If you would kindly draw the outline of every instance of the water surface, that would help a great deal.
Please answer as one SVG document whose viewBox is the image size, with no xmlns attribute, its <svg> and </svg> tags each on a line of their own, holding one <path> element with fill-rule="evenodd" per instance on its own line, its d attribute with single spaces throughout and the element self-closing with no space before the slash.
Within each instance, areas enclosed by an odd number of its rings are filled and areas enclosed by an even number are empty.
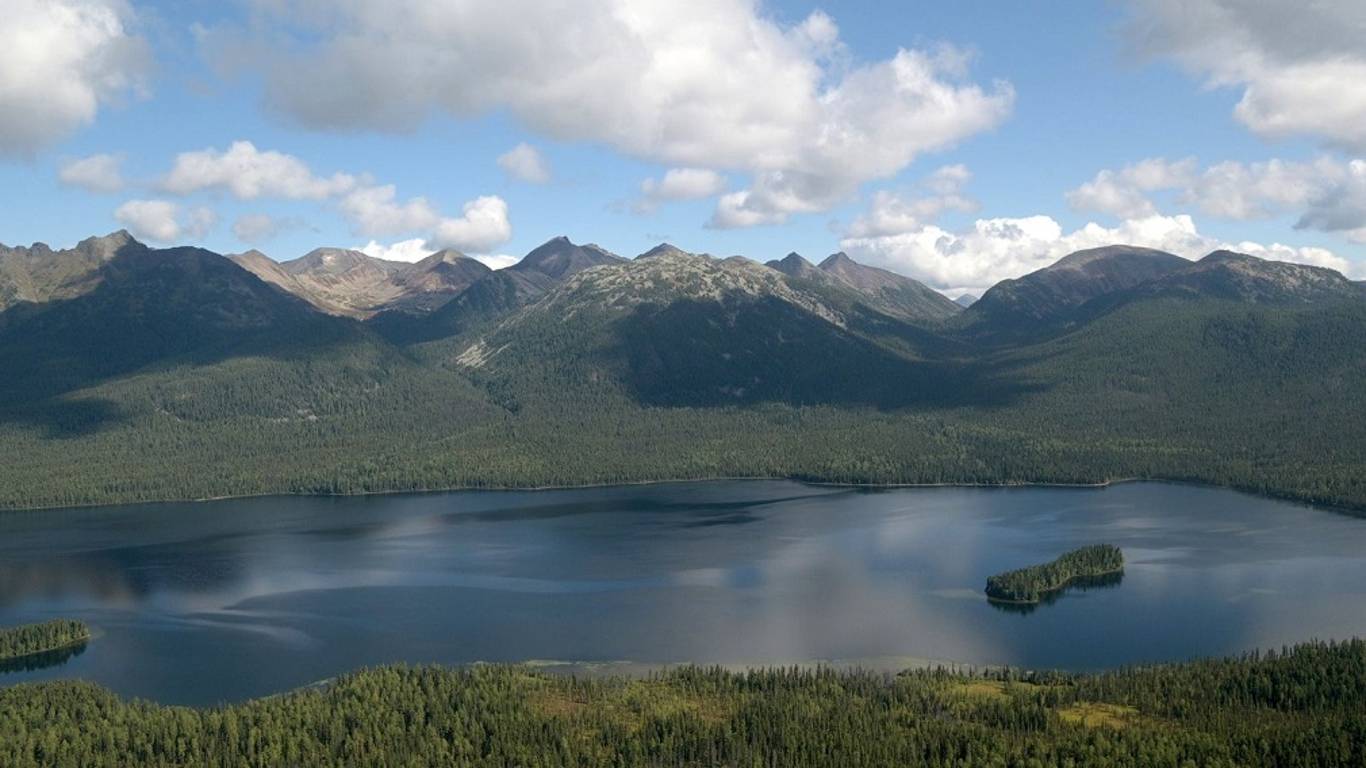
<svg viewBox="0 0 1366 768">
<path fill-rule="evenodd" d="M 0 684 L 66 677 L 90 679 L 121 693 L 171 703 L 208 704 L 280 692 L 361 666 L 385 663 L 553 660 L 588 662 L 771 664 L 840 660 L 892 667 L 920 660 L 1086 669 L 1238 652 L 1308 640 L 1366 635 L 1366 519 L 1217 489 L 1150 483 L 1096 489 L 908 489 L 865 491 L 776 482 L 722 482 L 538 492 L 478 492 L 343 498 L 294 497 L 0 514 L 0 626 L 64 617 L 83 619 L 98 632 L 87 648 L 47 667 L 0 670 Z M 1123 547 L 1128 564 L 1122 582 L 1108 588 L 1074 591 L 1029 612 L 1000 610 L 981 594 L 988 574 L 1052 559 L 1067 549 L 1103 541 Z"/>
</svg>

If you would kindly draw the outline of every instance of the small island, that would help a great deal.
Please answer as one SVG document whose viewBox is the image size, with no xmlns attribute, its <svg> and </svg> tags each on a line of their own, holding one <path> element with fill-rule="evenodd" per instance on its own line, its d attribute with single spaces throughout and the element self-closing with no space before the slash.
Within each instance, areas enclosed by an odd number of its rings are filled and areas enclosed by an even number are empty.
<svg viewBox="0 0 1366 768">
<path fill-rule="evenodd" d="M 1124 561 L 1121 549 L 1112 545 L 1103 544 L 1085 547 L 1068 552 L 1049 563 L 1018 569 L 988 577 L 985 590 L 989 600 L 1006 603 L 1034 604 L 1074 583 L 1085 582 L 1115 575 L 1123 571 Z"/>
<path fill-rule="evenodd" d="M 65 619 L 56 619 L 45 622 L 20 626 L 6 629 L 0 629 L 0 661 L 12 661 L 63 650 L 85 644 L 91 637 L 90 628 L 81 621 Z"/>
</svg>

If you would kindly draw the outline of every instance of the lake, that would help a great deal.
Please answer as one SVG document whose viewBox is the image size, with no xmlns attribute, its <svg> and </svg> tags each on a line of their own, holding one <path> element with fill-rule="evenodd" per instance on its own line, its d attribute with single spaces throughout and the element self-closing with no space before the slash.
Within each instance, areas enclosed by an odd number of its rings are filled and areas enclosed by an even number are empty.
<svg viewBox="0 0 1366 768">
<path fill-rule="evenodd" d="M 97 636 L 82 652 L 0 672 L 0 683 L 82 677 L 127 695 L 180 704 L 212 704 L 285 691 L 362 666 L 396 662 L 458 664 L 479 661 L 789 664 L 825 660 L 891 669 L 932 661 L 1085 670 L 1230 653 L 1303 641 L 1366 635 L 1366 519 L 1218 489 L 1155 483 L 1124 484 L 1108 488 L 935 488 L 859 490 L 781 482 L 714 482 L 535 492 L 466 492 L 339 498 L 283 497 L 0 514 L 0 627 L 66 616 L 91 623 Z M 1109 587 L 1071 591 L 1031 612 L 1008 611 L 987 602 L 981 588 L 992 573 L 1048 560 L 1077 546 L 1103 542 L 1122 546 L 1128 563 L 1122 581 Z"/>
</svg>

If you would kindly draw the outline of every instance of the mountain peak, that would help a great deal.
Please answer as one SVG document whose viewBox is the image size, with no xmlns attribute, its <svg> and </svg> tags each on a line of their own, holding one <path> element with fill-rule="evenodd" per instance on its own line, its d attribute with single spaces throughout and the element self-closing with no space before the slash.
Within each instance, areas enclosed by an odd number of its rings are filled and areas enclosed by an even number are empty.
<svg viewBox="0 0 1366 768">
<path fill-rule="evenodd" d="M 1192 264 L 1186 259 L 1160 250 L 1126 245 L 1113 245 L 1074 252 L 1048 266 L 1018 278 L 1002 281 L 987 291 L 970 307 L 970 317 L 988 321 L 1000 329 L 1014 332 L 1039 321 L 1053 323 L 1063 321 L 1084 304 L 1100 297 L 1121 292 L 1180 271 Z"/>
<path fill-rule="evenodd" d="M 767 266 L 791 277 L 800 278 L 813 278 L 821 274 L 817 267 L 799 254 L 794 251 L 779 260 L 773 260 L 766 263 Z"/>
<path fill-rule="evenodd" d="M 683 250 L 667 242 L 663 242 L 636 257 L 638 259 L 644 259 L 661 257 L 666 256 L 691 256 L 696 255 Z"/>
<path fill-rule="evenodd" d="M 829 270 L 846 267 L 851 265 L 857 267 L 862 266 L 849 257 L 845 252 L 841 251 L 828 255 L 818 266 L 823 270 Z"/>
<path fill-rule="evenodd" d="M 1074 269 L 1083 269 L 1096 265 L 1105 265 L 1127 260 L 1154 261 L 1180 265 L 1186 260 L 1177 263 L 1171 260 L 1180 258 L 1166 252 L 1155 249 L 1130 245 L 1119 244 L 1081 250 L 1068 254 L 1044 269 L 1049 270 Z"/>
<path fill-rule="evenodd" d="M 566 236 L 562 235 L 551 239 L 531 251 L 520 261 L 509 269 L 521 272 L 534 272 L 558 280 L 590 267 L 621 261 L 619 257 L 595 245 L 576 245 Z"/>
<path fill-rule="evenodd" d="M 126 229 L 120 229 L 106 235 L 90 237 L 81 241 L 76 245 L 74 250 L 96 257 L 103 261 L 107 261 L 111 259 L 123 248 L 130 245 L 142 246 Z"/>
<path fill-rule="evenodd" d="M 871 306 L 886 314 L 914 321 L 939 321 L 958 314 L 961 308 L 940 293 L 909 277 L 876 267 L 860 264 L 841 251 L 830 255 L 820 263 L 811 276 L 822 276 L 862 295 Z"/>
<path fill-rule="evenodd" d="M 414 264 L 419 265 L 424 265 L 434 266 L 438 264 L 455 264 L 466 260 L 476 261 L 467 255 L 455 249 L 447 248 L 435 252 Z"/>
<path fill-rule="evenodd" d="M 308 252 L 304 256 L 282 263 L 285 270 L 293 274 L 311 273 L 330 274 L 342 274 L 358 268 L 385 263 L 381 260 L 373 259 L 360 251 L 331 247 L 320 247 Z"/>
</svg>

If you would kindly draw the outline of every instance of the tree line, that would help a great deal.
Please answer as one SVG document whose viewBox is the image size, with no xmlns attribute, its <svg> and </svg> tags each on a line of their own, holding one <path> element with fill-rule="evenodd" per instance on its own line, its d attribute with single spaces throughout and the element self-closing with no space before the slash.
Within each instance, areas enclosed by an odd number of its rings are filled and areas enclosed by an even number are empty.
<svg viewBox="0 0 1366 768">
<path fill-rule="evenodd" d="M 971 675 L 936 669 L 894 675 L 793 668 L 740 672 L 685 667 L 641 679 L 557 677 L 514 666 L 388 667 L 355 672 L 316 688 L 235 705 L 198 710 L 122 700 L 93 684 L 71 681 L 17 685 L 0 691 L 0 762 L 6 766 L 406 766 L 835 766 L 1129 766 L 1151 768 L 1198 766 L 1361 766 L 1366 755 L 1366 641 L 1307 645 L 1278 652 L 1088 675 L 1002 671 Z"/>
</svg>

